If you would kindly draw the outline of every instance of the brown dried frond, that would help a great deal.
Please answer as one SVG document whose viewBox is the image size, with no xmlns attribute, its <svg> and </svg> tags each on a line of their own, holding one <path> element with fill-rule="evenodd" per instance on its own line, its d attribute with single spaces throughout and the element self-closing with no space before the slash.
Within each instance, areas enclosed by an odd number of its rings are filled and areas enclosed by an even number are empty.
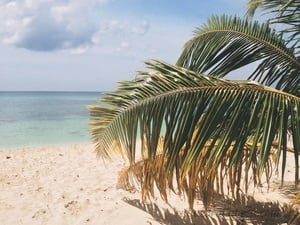
<svg viewBox="0 0 300 225">
<path fill-rule="evenodd" d="M 204 157 L 208 152 L 211 143 L 207 143 L 199 156 L 191 164 L 188 170 L 182 170 L 182 163 L 185 149 L 183 148 L 180 153 L 176 162 L 176 166 L 171 171 L 166 168 L 168 157 L 164 154 L 162 150 L 158 150 L 159 154 L 151 159 L 143 159 L 121 170 L 119 174 L 118 187 L 130 191 L 136 191 L 137 184 L 142 194 L 142 201 L 155 196 L 155 189 L 157 189 L 163 200 L 168 201 L 168 197 L 167 190 L 170 190 L 179 195 L 184 193 L 187 197 L 191 210 L 193 207 L 195 199 L 201 198 L 206 208 L 213 201 L 216 194 L 228 195 L 234 199 L 238 199 L 241 195 L 245 195 L 247 192 L 250 178 L 254 181 L 254 185 L 260 185 L 262 175 L 258 168 L 258 159 L 259 150 L 254 154 L 248 171 L 246 168 L 250 152 L 252 148 L 252 143 L 248 142 L 244 147 L 243 151 L 240 155 L 239 162 L 230 167 L 230 159 L 233 153 L 233 145 L 229 147 L 226 154 L 222 159 L 221 164 L 217 167 L 213 167 L 210 161 L 207 161 Z M 265 176 L 268 183 L 272 173 L 272 157 L 270 157 L 264 169 Z M 271 154 L 276 154 L 275 147 Z"/>
</svg>

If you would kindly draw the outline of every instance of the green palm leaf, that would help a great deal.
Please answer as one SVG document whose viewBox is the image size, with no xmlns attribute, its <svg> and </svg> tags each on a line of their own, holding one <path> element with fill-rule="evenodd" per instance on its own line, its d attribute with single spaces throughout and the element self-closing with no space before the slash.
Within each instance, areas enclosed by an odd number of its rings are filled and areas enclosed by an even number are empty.
<svg viewBox="0 0 300 225">
<path fill-rule="evenodd" d="M 102 100 L 111 106 L 102 106 L 98 105 L 90 106 L 91 122 L 91 131 L 98 155 L 104 157 L 109 157 L 115 153 L 120 153 L 127 157 L 131 166 L 137 165 L 136 160 L 139 154 L 145 162 L 139 180 L 145 192 L 145 196 L 153 194 L 154 182 L 166 200 L 166 188 L 174 189 L 172 178 L 176 178 L 178 190 L 186 193 L 192 208 L 197 189 L 201 195 L 205 204 L 211 200 L 214 192 L 214 185 L 217 180 L 228 178 L 232 190 L 238 190 L 241 183 L 241 170 L 247 173 L 251 167 L 255 177 L 260 177 L 263 172 L 267 172 L 273 141 L 278 141 L 278 148 L 276 156 L 280 157 L 281 150 L 286 151 L 288 129 L 290 125 L 293 139 L 296 169 L 295 178 L 298 183 L 298 157 L 300 146 L 300 98 L 251 82 L 230 82 L 218 78 L 206 76 L 186 69 L 159 62 L 147 63 L 151 71 L 145 72 L 140 72 L 136 80 L 121 83 L 119 88 L 114 92 L 107 93 Z M 140 153 L 136 154 L 138 138 L 142 141 Z M 162 135 L 164 140 L 161 149 L 159 148 Z M 287 125 L 289 117 L 293 123 Z M 282 164 L 283 170 L 286 165 Z"/>
<path fill-rule="evenodd" d="M 267 21 L 271 24 L 283 24 L 283 28 L 281 31 L 282 35 L 288 36 L 288 40 L 296 49 L 298 56 L 300 53 L 300 1 L 298 0 L 250 0 L 248 4 L 248 15 L 253 16 L 257 9 L 261 9 L 272 17 Z"/>
<path fill-rule="evenodd" d="M 276 88 L 300 97 L 300 86 L 299 88 L 300 78 L 299 74 L 300 68 L 300 63 L 295 56 L 293 48 L 288 48 L 283 39 L 279 37 L 276 33 L 269 28 L 268 24 L 264 24 L 260 25 L 256 22 L 251 22 L 234 17 L 220 16 L 213 16 L 201 27 L 196 29 L 193 38 L 185 44 L 184 49 L 178 60 L 177 65 L 202 73 L 207 73 L 214 76 L 222 77 L 235 70 L 255 62 L 260 63 L 256 69 L 248 79 L 254 79 L 261 83 L 269 86 L 273 86 Z"/>
</svg>

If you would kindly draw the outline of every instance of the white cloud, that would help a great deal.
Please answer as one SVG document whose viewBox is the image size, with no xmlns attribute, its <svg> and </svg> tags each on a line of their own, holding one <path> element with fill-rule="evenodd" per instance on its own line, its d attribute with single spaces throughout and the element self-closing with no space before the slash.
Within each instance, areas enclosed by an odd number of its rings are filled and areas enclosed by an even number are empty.
<svg viewBox="0 0 300 225">
<path fill-rule="evenodd" d="M 146 34 L 150 28 L 150 25 L 148 21 L 144 21 L 140 24 L 138 25 L 140 26 L 134 27 L 132 28 L 132 32 L 137 34 L 142 35 Z"/>
<path fill-rule="evenodd" d="M 82 54 L 88 51 L 89 47 L 90 46 L 79 46 L 81 47 L 74 48 L 70 50 L 69 49 L 69 53 L 77 55 Z"/>
<path fill-rule="evenodd" d="M 101 41 L 109 41 L 112 46 L 116 46 L 120 41 L 120 37 L 125 35 L 130 36 L 139 35 L 143 35 L 147 33 L 150 27 L 149 22 L 143 21 L 142 23 L 129 21 L 124 21 L 117 18 L 107 19 L 101 16 L 101 5 L 108 4 L 109 0 L 46 0 L 42 1 L 36 0 L 25 0 L 21 1 L 5 1 L 0 4 L 0 38 L 2 43 L 13 45 L 17 47 L 24 48 L 35 51 L 42 51 L 69 50 L 82 53 L 94 45 L 101 45 Z"/>
<path fill-rule="evenodd" d="M 129 47 L 129 43 L 125 41 L 121 42 L 121 47 L 124 48 L 125 48 Z"/>
</svg>

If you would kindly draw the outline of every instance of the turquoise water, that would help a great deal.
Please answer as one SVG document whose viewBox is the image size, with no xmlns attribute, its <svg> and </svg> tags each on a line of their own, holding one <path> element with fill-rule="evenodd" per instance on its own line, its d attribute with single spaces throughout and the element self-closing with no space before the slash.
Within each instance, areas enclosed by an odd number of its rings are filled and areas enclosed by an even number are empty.
<svg viewBox="0 0 300 225">
<path fill-rule="evenodd" d="M 90 141 L 90 137 L 88 133 L 89 125 L 88 127 L 89 113 L 86 106 L 91 104 L 95 104 L 102 94 L 95 92 L 0 92 L 0 148 L 13 148 L 30 147 L 46 145 L 53 145 L 75 143 L 82 143 Z"/>
</svg>

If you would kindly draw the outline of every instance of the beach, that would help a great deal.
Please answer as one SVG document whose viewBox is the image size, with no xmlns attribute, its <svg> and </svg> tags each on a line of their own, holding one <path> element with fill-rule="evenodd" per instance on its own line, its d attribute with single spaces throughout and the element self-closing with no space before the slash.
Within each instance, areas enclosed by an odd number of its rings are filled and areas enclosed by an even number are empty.
<svg viewBox="0 0 300 225">
<path fill-rule="evenodd" d="M 153 225 L 162 224 L 287 224 L 285 219 L 281 213 L 284 204 L 289 204 L 295 196 L 297 190 L 293 189 L 293 168 L 287 167 L 285 188 L 279 190 L 279 180 L 275 177 L 272 185 L 268 191 L 266 186 L 258 188 L 254 193 L 253 198 L 248 205 L 238 206 L 238 208 L 229 207 L 228 202 L 222 206 L 217 205 L 206 213 L 200 201 L 195 203 L 195 212 L 190 212 L 185 198 L 171 195 L 169 204 L 165 203 L 158 197 L 151 202 L 140 203 L 140 192 L 131 193 L 116 187 L 118 176 L 118 171 L 127 164 L 120 158 L 107 162 L 97 158 L 92 143 L 70 145 L 50 146 L 10 150 L 0 149 L 0 225 L 34 224 L 56 225 L 61 224 L 68 225 L 83 224 L 112 225 L 121 224 L 125 225 L 138 224 Z M 267 221 L 271 223 L 258 223 L 257 221 Z M 247 223 L 240 223 L 241 219 Z"/>
<path fill-rule="evenodd" d="M 121 220 L 123 224 L 140 224 L 136 222 L 145 218 L 144 224 L 151 220 L 145 213 L 127 204 L 122 200 L 126 195 L 121 191 L 116 190 L 115 186 L 118 174 L 116 169 L 122 167 L 123 162 L 117 160 L 105 166 L 101 160 L 97 160 L 90 144 L 74 145 L 35 148 L 27 149 L 3 151 L 0 152 L 1 163 L 0 178 L 0 220 L 2 225 L 31 224 L 118 224 Z M 138 211 L 132 217 L 127 215 L 132 212 Z"/>
</svg>

